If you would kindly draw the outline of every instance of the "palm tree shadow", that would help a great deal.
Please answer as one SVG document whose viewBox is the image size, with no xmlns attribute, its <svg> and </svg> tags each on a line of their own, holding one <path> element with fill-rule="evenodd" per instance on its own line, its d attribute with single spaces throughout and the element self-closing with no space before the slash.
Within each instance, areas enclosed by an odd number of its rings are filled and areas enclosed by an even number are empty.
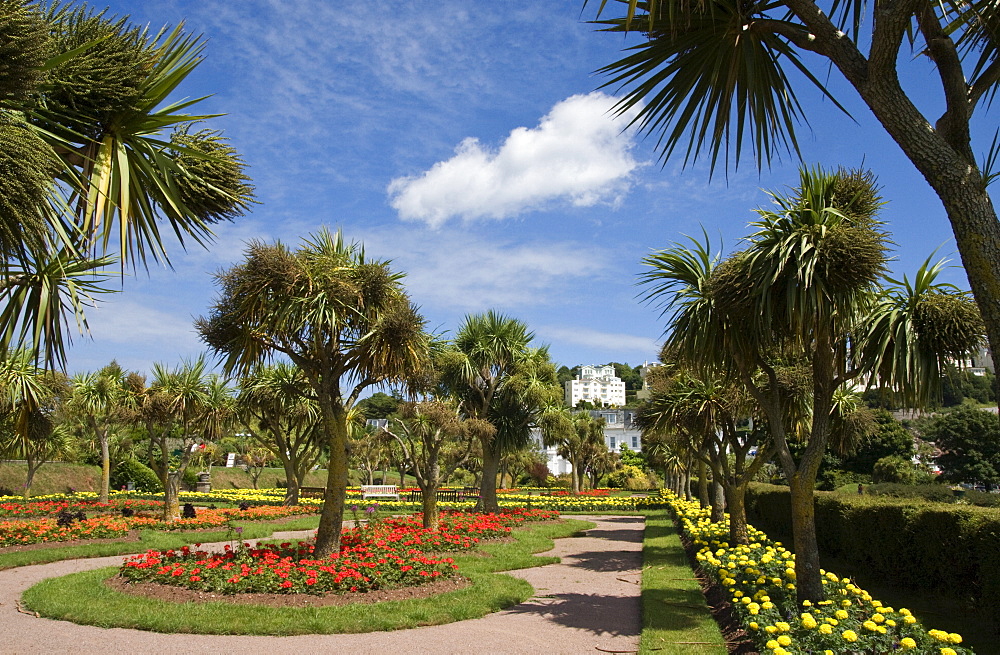
<svg viewBox="0 0 1000 655">
<path fill-rule="evenodd" d="M 589 552 L 575 553 L 570 556 L 564 556 L 562 560 L 563 565 L 599 572 L 619 572 L 623 574 L 637 572 L 641 566 L 641 554 L 633 551 L 591 551 Z"/>
<path fill-rule="evenodd" d="M 641 605 L 638 597 L 626 597 L 595 594 L 583 594 L 567 593 L 556 595 L 552 598 L 534 598 L 508 609 L 510 613 L 542 615 L 553 622 L 562 626 L 584 630 L 599 635 L 638 637 L 641 632 Z"/>
</svg>

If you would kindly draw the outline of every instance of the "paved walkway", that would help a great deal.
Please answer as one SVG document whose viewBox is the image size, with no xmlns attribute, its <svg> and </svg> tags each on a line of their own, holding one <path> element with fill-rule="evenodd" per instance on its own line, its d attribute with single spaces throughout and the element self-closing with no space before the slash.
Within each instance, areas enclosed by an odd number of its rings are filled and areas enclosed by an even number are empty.
<svg viewBox="0 0 1000 655">
<path fill-rule="evenodd" d="M 549 554 L 563 559 L 557 564 L 510 572 L 532 584 L 537 594 L 523 603 L 479 619 L 406 630 L 355 635 L 310 635 L 279 637 L 163 634 L 127 629 L 107 629 L 39 618 L 18 612 L 15 604 L 24 590 L 43 579 L 120 564 L 122 556 L 66 561 L 0 571 L 0 653 L 233 653 L 303 654 L 326 651 L 359 654 L 456 654 L 489 652 L 506 655 L 597 653 L 601 651 L 637 651 L 641 627 L 640 590 L 643 519 L 639 517 L 580 517 L 597 525 L 583 536 L 555 540 L 556 546 Z M 299 533 L 275 533 L 277 539 L 293 538 Z"/>
</svg>

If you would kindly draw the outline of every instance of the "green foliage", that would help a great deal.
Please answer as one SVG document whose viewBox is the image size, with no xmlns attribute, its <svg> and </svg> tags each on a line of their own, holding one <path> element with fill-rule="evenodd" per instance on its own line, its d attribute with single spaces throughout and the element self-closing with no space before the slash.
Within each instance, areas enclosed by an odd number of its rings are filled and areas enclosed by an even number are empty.
<svg viewBox="0 0 1000 655">
<path fill-rule="evenodd" d="M 607 475 L 607 483 L 609 487 L 621 489 L 639 490 L 648 488 L 648 482 L 645 474 L 641 468 L 633 465 L 626 465 Z"/>
<path fill-rule="evenodd" d="M 987 404 L 996 402 L 995 388 L 995 376 L 988 372 L 981 376 L 973 374 L 969 371 L 959 369 L 953 365 L 947 365 L 942 379 L 941 400 L 942 407 L 952 407 L 961 405 L 966 398 L 981 404 Z"/>
<path fill-rule="evenodd" d="M 359 401 L 356 406 L 366 419 L 384 419 L 398 410 L 401 403 L 402 399 L 395 395 L 389 395 L 382 392 L 376 392 L 370 396 Z"/>
<path fill-rule="evenodd" d="M 873 482 L 878 483 L 884 482 L 888 483 L 911 484 L 916 480 L 916 470 L 911 460 L 895 455 L 891 455 L 879 459 L 875 463 L 873 468 L 872 477 Z"/>
<path fill-rule="evenodd" d="M 817 535 L 821 552 L 846 560 L 855 570 L 888 584 L 938 592 L 956 598 L 970 599 L 995 622 L 1000 622 L 1000 559 L 995 557 L 996 544 L 1000 538 L 1000 510 L 965 506 L 953 506 L 896 498 L 821 493 L 815 494 Z M 747 495 L 748 516 L 753 524 L 776 539 L 790 534 L 789 494 L 787 489 L 768 485 L 751 485 Z M 939 486 L 946 493 L 947 487 Z"/>
<path fill-rule="evenodd" d="M 130 482 L 134 485 L 133 490 L 154 493 L 160 493 L 164 490 L 162 484 L 155 472 L 144 464 L 134 459 L 127 459 L 116 465 L 111 474 L 110 485 L 111 489 L 122 489 Z"/>
<path fill-rule="evenodd" d="M 945 479 L 956 483 L 981 483 L 991 487 L 1000 485 L 1000 423 L 996 414 L 976 409 L 964 408 L 936 418 L 925 433 L 925 437 L 935 443 L 943 452 L 936 460 Z"/>
<path fill-rule="evenodd" d="M 620 453 L 621 463 L 626 466 L 633 466 L 644 471 L 648 469 L 648 465 L 645 457 L 643 453 L 634 451 L 623 443 L 620 447 Z"/>
<path fill-rule="evenodd" d="M 872 412 L 877 425 L 877 431 L 864 440 L 852 454 L 841 458 L 841 468 L 857 473 L 871 475 L 876 462 L 884 457 L 896 456 L 910 460 L 915 452 L 912 434 L 885 409 L 877 409 Z"/>
</svg>

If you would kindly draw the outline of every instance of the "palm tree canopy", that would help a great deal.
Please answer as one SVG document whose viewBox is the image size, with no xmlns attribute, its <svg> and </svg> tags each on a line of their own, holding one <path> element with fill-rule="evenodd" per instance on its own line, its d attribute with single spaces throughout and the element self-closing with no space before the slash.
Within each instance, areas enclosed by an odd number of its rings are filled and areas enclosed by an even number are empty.
<svg viewBox="0 0 1000 655">
<path fill-rule="evenodd" d="M 327 378 L 339 381 L 343 375 L 363 386 L 391 379 L 406 379 L 427 365 L 430 339 L 424 330 L 425 323 L 401 285 L 403 274 L 391 271 L 388 261 L 369 260 L 360 244 L 346 242 L 339 231 L 334 234 L 325 229 L 303 241 L 299 249 L 291 250 L 280 242 L 270 245 L 259 242 L 249 244 L 244 262 L 216 275 L 221 291 L 208 317 L 199 318 L 197 325 L 203 340 L 222 358 L 227 372 L 246 373 L 278 352 L 286 355 L 312 379 Z"/>
<path fill-rule="evenodd" d="M 714 171 L 720 157 L 734 155 L 737 166 L 744 148 L 750 146 L 760 167 L 784 153 L 798 154 L 796 125 L 809 122 L 798 95 L 798 76 L 846 112 L 823 82 L 809 70 L 815 64 L 800 55 L 817 53 L 833 62 L 857 86 L 868 75 L 894 75 L 900 45 L 909 43 L 913 52 L 928 54 L 941 70 L 945 94 L 951 91 L 946 73 L 961 73 L 968 106 L 959 107 L 950 99 L 946 115 L 971 114 L 982 95 L 993 96 L 1000 74 L 997 70 L 1000 14 L 995 1 L 981 0 L 964 3 L 900 4 L 878 21 L 867 20 L 868 5 L 858 0 L 822 2 L 781 0 L 710 0 L 702 3 L 679 0 L 621 0 L 626 8 L 617 16 L 600 19 L 608 0 L 599 1 L 596 21 L 605 32 L 640 32 L 646 41 L 629 48 L 623 58 L 599 70 L 610 78 L 606 85 L 625 90 L 616 110 L 621 114 L 640 108 L 633 122 L 655 138 L 663 159 L 682 149 L 688 163 L 707 153 Z M 950 55 L 937 51 L 947 39 L 957 46 Z M 861 32 L 866 23 L 873 26 L 871 35 Z"/>
</svg>

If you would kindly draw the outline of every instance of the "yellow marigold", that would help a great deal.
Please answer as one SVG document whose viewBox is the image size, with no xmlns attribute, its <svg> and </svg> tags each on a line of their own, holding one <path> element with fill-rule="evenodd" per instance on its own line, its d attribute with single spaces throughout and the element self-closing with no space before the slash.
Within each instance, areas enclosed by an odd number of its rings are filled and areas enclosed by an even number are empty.
<svg viewBox="0 0 1000 655">
<path fill-rule="evenodd" d="M 809 629 L 814 629 L 817 627 L 817 623 L 815 619 L 810 615 L 805 615 L 802 619 L 801 623 L 804 628 Z"/>
<path fill-rule="evenodd" d="M 960 634 L 954 633 L 950 633 L 948 636 L 948 640 L 954 644 L 958 644 L 962 643 L 962 638 Z"/>
<path fill-rule="evenodd" d="M 900 646 L 905 649 L 911 649 L 916 648 L 917 644 L 912 638 L 908 637 L 904 637 L 904 638 L 900 640 Z"/>
<path fill-rule="evenodd" d="M 827 635 L 832 634 L 833 630 L 830 624 L 825 623 L 820 625 L 818 629 L 821 634 Z"/>
<path fill-rule="evenodd" d="M 791 630 L 791 626 L 786 622 L 777 622 L 775 625 L 777 629 L 783 632 L 788 632 Z"/>
<path fill-rule="evenodd" d="M 917 622 L 917 620 L 914 616 L 910 615 L 906 615 L 905 617 L 904 615 L 904 622 L 908 624 L 912 624 Z"/>
<path fill-rule="evenodd" d="M 900 608 L 899 612 L 898 613 L 904 616 L 910 616 L 912 615 L 911 611 L 906 608 Z"/>
<path fill-rule="evenodd" d="M 761 607 L 766 610 L 768 610 L 773 609 L 774 605 L 770 601 L 762 603 Z"/>
<path fill-rule="evenodd" d="M 776 627 L 772 625 L 767 625 L 769 626 L 765 626 L 764 630 L 769 634 L 773 634 L 779 630 Z"/>
<path fill-rule="evenodd" d="M 835 617 L 838 619 L 843 620 L 847 619 L 849 616 L 848 612 L 844 610 L 837 610 L 835 613 Z"/>
<path fill-rule="evenodd" d="M 885 621 L 885 617 L 881 614 L 877 613 L 871 616 L 872 620 L 877 623 L 882 623 Z"/>
<path fill-rule="evenodd" d="M 950 648 L 946 647 L 942 648 L 941 647 L 940 654 L 943 655 L 957 655 L 956 651 Z"/>
<path fill-rule="evenodd" d="M 847 630 L 842 633 L 843 639 L 849 642 L 856 642 L 858 638 L 857 634 L 851 630 Z"/>
<path fill-rule="evenodd" d="M 758 630 L 760 625 L 756 622 L 751 622 L 747 625 L 753 630 Z"/>
<path fill-rule="evenodd" d="M 767 648 L 772 649 L 777 648 L 781 645 L 775 640 L 770 640 L 765 643 Z"/>
<path fill-rule="evenodd" d="M 782 635 L 777 638 L 778 643 L 782 646 L 788 646 L 792 644 L 792 639 L 787 635 Z"/>
</svg>

